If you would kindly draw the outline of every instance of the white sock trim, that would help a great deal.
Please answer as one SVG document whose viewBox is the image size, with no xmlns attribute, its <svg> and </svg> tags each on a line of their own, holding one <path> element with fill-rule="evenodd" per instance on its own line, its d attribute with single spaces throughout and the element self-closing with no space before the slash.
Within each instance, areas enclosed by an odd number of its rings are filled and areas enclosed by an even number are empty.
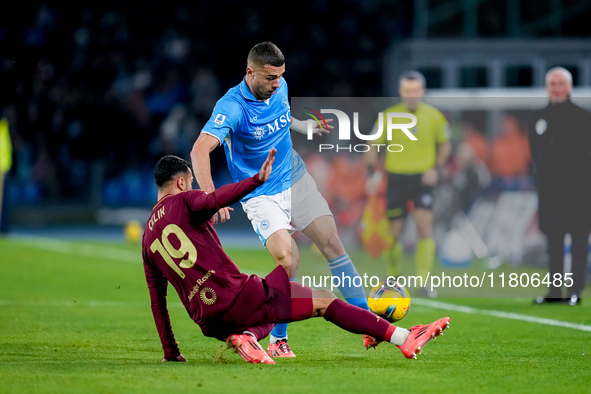
<svg viewBox="0 0 591 394">
<path fill-rule="evenodd" d="M 410 332 L 410 330 L 399 327 L 396 327 L 394 332 L 392 335 L 390 342 L 396 345 L 403 345 L 406 340 Z"/>
<path fill-rule="evenodd" d="M 270 336 L 269 343 L 274 344 L 279 340 L 283 339 L 287 340 L 288 338 L 288 336 L 287 336 L 283 338 L 278 338 L 274 336 L 271 333 Z"/>
</svg>

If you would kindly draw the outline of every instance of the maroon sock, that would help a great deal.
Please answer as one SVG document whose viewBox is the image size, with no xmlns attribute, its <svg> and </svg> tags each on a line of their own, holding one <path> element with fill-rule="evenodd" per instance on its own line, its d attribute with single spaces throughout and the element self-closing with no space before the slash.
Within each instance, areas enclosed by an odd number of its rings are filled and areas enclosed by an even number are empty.
<svg viewBox="0 0 591 394">
<path fill-rule="evenodd" d="M 272 324 L 266 324 L 266 325 L 248 328 L 246 331 L 250 332 L 255 335 L 255 336 L 258 342 L 266 337 L 267 337 L 272 330 L 275 325 L 276 324 L 270 323 Z"/>
<path fill-rule="evenodd" d="M 345 301 L 336 298 L 327 308 L 324 315 L 324 319 L 348 331 L 359 334 L 367 334 L 374 337 L 379 340 L 390 341 L 393 333 L 396 327 L 384 319 L 378 317 L 371 312 L 345 302 Z"/>
</svg>

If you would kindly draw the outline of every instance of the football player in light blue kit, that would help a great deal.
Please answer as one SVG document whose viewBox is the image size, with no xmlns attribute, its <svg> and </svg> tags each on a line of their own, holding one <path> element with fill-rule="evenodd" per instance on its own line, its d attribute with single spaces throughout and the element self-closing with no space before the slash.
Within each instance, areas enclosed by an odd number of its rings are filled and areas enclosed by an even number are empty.
<svg viewBox="0 0 591 394">
<path fill-rule="evenodd" d="M 308 173 L 302 160 L 292 146 L 290 129 L 303 133 L 307 132 L 305 121 L 300 121 L 291 117 L 287 83 L 282 76 L 285 71 L 285 59 L 278 47 L 268 41 L 253 46 L 248 56 L 246 74 L 242 82 L 228 91 L 217 103 L 209 120 L 202 130 L 192 149 L 191 158 L 196 179 L 202 191 L 211 192 L 215 190 L 211 175 L 210 152 L 219 145 L 223 143 L 230 172 L 236 183 L 257 173 L 271 148 L 277 148 L 273 171 L 267 182 L 241 200 L 242 205 L 250 220 L 255 231 L 277 264 L 283 266 L 292 280 L 296 277 L 300 257 L 296 243 L 290 233 L 299 229 L 314 242 L 328 262 L 332 275 L 341 278 L 351 278 L 351 282 L 347 282 L 338 289 L 348 302 L 369 310 L 363 286 L 354 286 L 354 278 L 359 276 L 338 235 L 334 219 L 326 201 L 320 194 L 314 181 Z M 287 324 L 277 324 L 271 333 L 269 346 L 267 351 L 271 357 L 295 357 L 287 343 Z M 372 337 L 364 335 L 364 346 L 374 347 L 378 344 Z M 229 218 L 229 207 L 219 211 L 222 222 Z M 355 282 L 361 283 L 360 277 Z"/>
</svg>

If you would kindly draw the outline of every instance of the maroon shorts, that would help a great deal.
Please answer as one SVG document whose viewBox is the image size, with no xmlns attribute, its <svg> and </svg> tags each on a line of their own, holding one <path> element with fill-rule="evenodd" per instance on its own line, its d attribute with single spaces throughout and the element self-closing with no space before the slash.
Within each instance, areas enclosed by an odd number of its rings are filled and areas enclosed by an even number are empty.
<svg viewBox="0 0 591 394">
<path fill-rule="evenodd" d="M 230 309 L 222 316 L 202 326 L 204 335 L 216 337 L 221 340 L 232 334 L 268 324 L 296 321 L 311 317 L 313 311 L 312 304 L 312 289 L 295 282 L 290 282 L 284 267 L 278 266 L 263 279 L 256 275 L 252 275 Z"/>
</svg>

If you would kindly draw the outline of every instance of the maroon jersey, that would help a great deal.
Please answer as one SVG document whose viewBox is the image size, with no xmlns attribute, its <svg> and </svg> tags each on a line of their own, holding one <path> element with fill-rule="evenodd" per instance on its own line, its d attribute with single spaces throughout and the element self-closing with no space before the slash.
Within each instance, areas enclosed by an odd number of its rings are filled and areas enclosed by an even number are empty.
<svg viewBox="0 0 591 394">
<path fill-rule="evenodd" d="M 262 184 L 257 175 L 237 183 L 223 186 L 210 194 L 197 190 L 164 196 L 155 206 L 145 229 L 142 242 L 142 252 L 146 279 L 150 293 L 152 311 L 165 354 L 168 358 L 179 354 L 178 348 L 175 342 L 166 305 L 167 282 L 172 284 L 192 319 L 200 325 L 222 314 L 230 308 L 250 277 L 241 273 L 224 251 L 214 228 L 212 216 L 221 208 L 237 202 Z"/>
</svg>

